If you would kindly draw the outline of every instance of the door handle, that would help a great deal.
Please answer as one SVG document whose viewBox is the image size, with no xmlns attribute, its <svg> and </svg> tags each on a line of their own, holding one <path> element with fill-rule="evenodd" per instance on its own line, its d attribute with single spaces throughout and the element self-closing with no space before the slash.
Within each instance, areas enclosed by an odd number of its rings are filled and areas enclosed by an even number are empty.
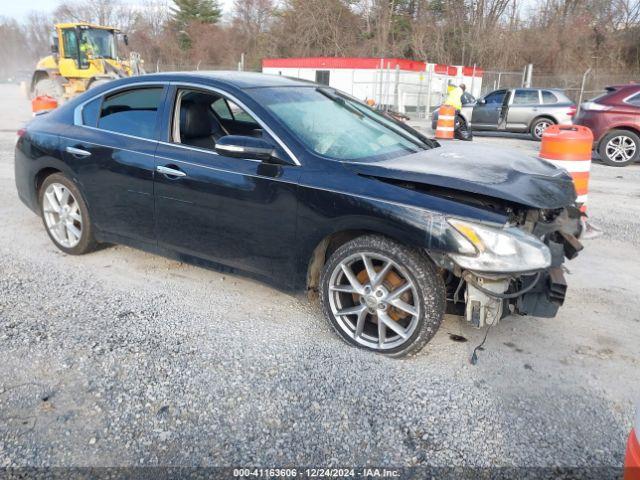
<svg viewBox="0 0 640 480">
<path fill-rule="evenodd" d="M 176 168 L 173 168 L 165 166 L 157 166 L 156 169 L 158 172 L 168 176 L 179 177 L 185 177 L 186 173 Z"/>
<path fill-rule="evenodd" d="M 75 147 L 67 146 L 65 151 L 76 157 L 87 157 L 91 156 L 91 152 L 81 149 Z"/>
</svg>

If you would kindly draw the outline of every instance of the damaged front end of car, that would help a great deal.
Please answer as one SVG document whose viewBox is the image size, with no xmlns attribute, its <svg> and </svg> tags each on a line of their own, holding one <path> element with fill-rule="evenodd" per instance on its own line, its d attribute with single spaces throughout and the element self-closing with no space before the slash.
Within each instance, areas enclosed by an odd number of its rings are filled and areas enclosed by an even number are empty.
<svg viewBox="0 0 640 480">
<path fill-rule="evenodd" d="M 458 248 L 457 253 L 430 253 L 435 262 L 446 271 L 448 304 L 448 313 L 462 316 L 476 328 L 494 325 L 509 314 L 530 315 L 541 317 L 554 317 L 564 302 L 567 288 L 563 266 L 565 259 L 574 259 L 582 248 L 579 238 L 581 233 L 581 212 L 574 205 L 569 207 L 543 210 L 537 209 L 512 210 L 507 224 L 501 226 L 478 223 L 466 219 L 448 218 L 447 223 L 453 229 Z"/>
</svg>

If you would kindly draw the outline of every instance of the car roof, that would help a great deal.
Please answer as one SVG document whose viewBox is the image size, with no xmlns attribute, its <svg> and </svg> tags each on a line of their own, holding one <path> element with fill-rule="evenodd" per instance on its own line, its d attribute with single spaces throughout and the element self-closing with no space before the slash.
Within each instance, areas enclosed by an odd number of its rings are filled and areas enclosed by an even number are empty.
<svg viewBox="0 0 640 480">
<path fill-rule="evenodd" d="M 191 71 L 189 72 L 168 72 L 148 74 L 135 78 L 141 79 L 141 81 L 147 81 L 155 79 L 163 81 L 190 81 L 213 80 L 219 83 L 242 89 L 268 87 L 297 86 L 309 86 L 314 84 L 308 81 L 295 79 L 288 77 L 277 75 L 254 72 L 224 71 Z"/>
</svg>

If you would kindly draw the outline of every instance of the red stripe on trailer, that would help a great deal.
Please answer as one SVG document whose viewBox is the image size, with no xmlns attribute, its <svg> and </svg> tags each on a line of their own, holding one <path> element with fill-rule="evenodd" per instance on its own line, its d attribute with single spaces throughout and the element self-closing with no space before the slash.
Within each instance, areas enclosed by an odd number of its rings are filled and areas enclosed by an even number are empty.
<svg viewBox="0 0 640 480">
<path fill-rule="evenodd" d="M 435 73 L 449 76 L 456 76 L 458 72 L 458 68 L 454 66 L 439 64 L 435 64 L 434 67 L 434 71 Z"/>
<path fill-rule="evenodd" d="M 475 67 L 475 71 L 474 72 L 474 67 L 463 67 L 463 76 L 472 77 L 470 76 L 481 77 L 483 76 L 483 71 L 481 68 Z"/>
<path fill-rule="evenodd" d="M 304 57 L 300 58 L 267 58 L 262 60 L 262 68 L 302 68 L 325 69 L 380 69 L 382 59 L 383 68 L 388 68 L 395 69 L 397 65 L 400 70 L 411 71 L 426 71 L 426 63 L 424 62 L 395 58 L 382 58 L 340 57 Z"/>
</svg>

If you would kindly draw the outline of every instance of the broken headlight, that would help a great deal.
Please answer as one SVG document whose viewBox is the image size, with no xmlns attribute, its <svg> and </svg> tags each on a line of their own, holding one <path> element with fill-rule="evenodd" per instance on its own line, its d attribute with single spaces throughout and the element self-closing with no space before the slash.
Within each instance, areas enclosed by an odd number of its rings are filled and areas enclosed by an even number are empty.
<svg viewBox="0 0 640 480">
<path fill-rule="evenodd" d="M 497 228 L 467 221 L 449 218 L 448 223 L 457 231 L 456 239 L 459 245 L 459 252 L 448 256 L 462 268 L 473 271 L 498 273 L 515 272 L 525 272 L 545 269 L 551 265 L 551 255 L 547 246 L 537 238 L 514 227 Z"/>
</svg>

